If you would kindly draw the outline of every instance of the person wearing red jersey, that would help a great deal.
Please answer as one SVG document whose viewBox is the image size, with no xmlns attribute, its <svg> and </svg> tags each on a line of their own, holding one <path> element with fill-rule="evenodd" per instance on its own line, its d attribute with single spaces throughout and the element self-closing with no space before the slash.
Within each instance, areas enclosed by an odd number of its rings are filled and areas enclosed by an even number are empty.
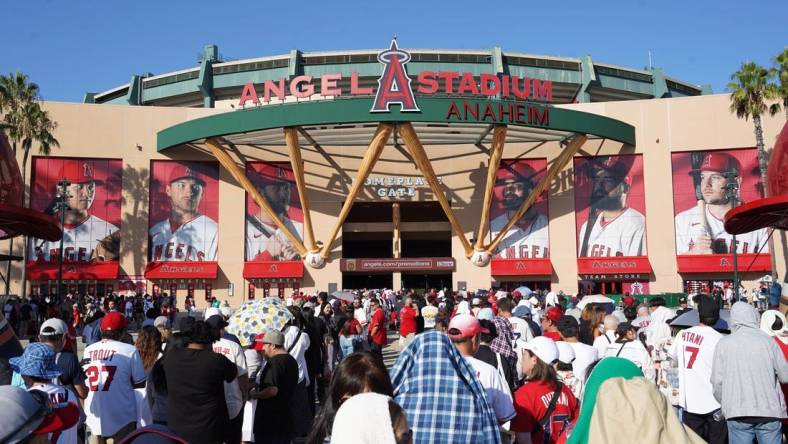
<svg viewBox="0 0 788 444">
<path fill-rule="evenodd" d="M 546 337 L 537 337 L 529 342 L 518 341 L 518 348 L 521 355 L 521 366 L 528 382 L 514 393 L 514 405 L 517 416 L 512 420 L 510 429 L 517 434 L 517 444 L 537 444 L 558 443 L 567 426 L 578 417 L 579 410 L 577 401 L 570 388 L 560 382 L 553 364 L 558 360 L 559 353 L 555 342 Z"/>
<path fill-rule="evenodd" d="M 408 345 L 417 331 L 417 324 L 418 308 L 411 297 L 406 297 L 404 300 L 403 305 L 399 313 L 399 320 L 400 326 L 399 330 L 400 338 L 400 344 L 402 348 Z"/>
<path fill-rule="evenodd" d="M 386 318 L 384 313 L 377 298 L 372 298 L 370 301 L 370 309 L 372 313 L 371 319 L 369 325 L 369 329 L 370 345 L 371 351 L 382 358 L 382 350 L 387 341 Z"/>
<path fill-rule="evenodd" d="M 545 313 L 545 315 L 541 322 L 542 331 L 544 336 L 556 342 L 561 341 L 561 336 L 557 324 L 559 320 L 563 315 L 563 313 L 561 309 L 557 307 L 550 307 Z"/>
</svg>

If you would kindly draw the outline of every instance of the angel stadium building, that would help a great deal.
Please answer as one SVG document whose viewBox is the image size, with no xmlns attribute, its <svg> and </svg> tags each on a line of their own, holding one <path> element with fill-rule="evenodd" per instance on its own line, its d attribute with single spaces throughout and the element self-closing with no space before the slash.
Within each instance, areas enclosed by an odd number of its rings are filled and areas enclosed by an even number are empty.
<svg viewBox="0 0 788 444">
<path fill-rule="evenodd" d="M 781 279 L 785 276 L 786 239 L 765 229 L 732 237 L 722 225 L 726 210 L 763 196 L 752 124 L 729 113 L 729 96 L 677 79 L 658 69 L 632 69 L 583 58 L 543 56 L 494 48 L 482 50 L 401 49 L 395 39 L 385 49 L 290 53 L 243 60 L 221 61 L 216 45 L 206 46 L 196 66 L 169 73 L 132 75 L 129 82 L 106 91 L 87 93 L 83 103 L 47 103 L 60 145 L 49 157 L 33 156 L 29 162 L 30 206 L 64 220 L 63 250 L 57 242 L 29 239 L 24 263 L 15 261 L 11 276 L 13 292 L 20 293 L 24 278 L 28 293 L 53 293 L 63 253 L 63 281 L 67 291 L 87 293 L 132 290 L 193 296 L 197 302 L 212 296 L 234 303 L 271 293 L 369 288 L 529 288 L 616 294 L 660 294 L 697 291 L 730 283 L 735 262 L 748 291 L 775 267 Z M 764 138 L 768 146 L 782 128 L 781 117 L 763 117 Z M 17 237 L 14 252 L 22 251 L 24 241 Z"/>
</svg>

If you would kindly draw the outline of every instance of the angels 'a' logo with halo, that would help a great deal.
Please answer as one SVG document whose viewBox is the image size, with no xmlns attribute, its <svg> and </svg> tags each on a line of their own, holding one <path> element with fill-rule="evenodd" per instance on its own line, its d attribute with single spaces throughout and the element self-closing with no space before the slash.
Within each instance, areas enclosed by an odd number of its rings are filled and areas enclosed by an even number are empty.
<svg viewBox="0 0 788 444">
<path fill-rule="evenodd" d="M 396 38 L 391 41 L 390 48 L 378 54 L 378 61 L 384 65 L 383 71 L 378 81 L 378 87 L 371 112 L 390 112 L 390 104 L 400 104 L 400 112 L 419 112 L 411 86 L 411 80 L 405 70 L 405 65 L 411 58 L 410 54 L 405 51 L 398 49 Z"/>
</svg>

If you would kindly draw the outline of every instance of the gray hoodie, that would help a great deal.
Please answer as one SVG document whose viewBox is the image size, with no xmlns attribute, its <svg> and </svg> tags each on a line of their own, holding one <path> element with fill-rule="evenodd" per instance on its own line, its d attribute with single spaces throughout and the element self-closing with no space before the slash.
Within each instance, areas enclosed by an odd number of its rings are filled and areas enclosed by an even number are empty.
<svg viewBox="0 0 788 444">
<path fill-rule="evenodd" d="M 731 309 L 732 334 L 720 340 L 714 354 L 711 377 L 714 396 L 721 405 L 724 416 L 728 419 L 743 417 L 787 418 L 786 405 L 779 384 L 788 382 L 788 364 L 775 341 L 759 328 L 759 315 L 755 308 L 743 302 L 736 302 Z"/>
</svg>

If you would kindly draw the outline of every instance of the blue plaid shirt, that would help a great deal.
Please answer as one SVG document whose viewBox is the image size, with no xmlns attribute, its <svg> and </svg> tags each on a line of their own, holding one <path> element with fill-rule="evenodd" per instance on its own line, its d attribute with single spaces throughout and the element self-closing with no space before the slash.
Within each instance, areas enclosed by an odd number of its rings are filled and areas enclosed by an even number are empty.
<svg viewBox="0 0 788 444">
<path fill-rule="evenodd" d="M 500 431 L 493 411 L 486 399 L 485 391 L 476 377 L 473 369 L 460 354 L 445 334 L 434 331 L 418 334 L 414 340 L 400 355 L 391 371 L 395 400 L 404 410 L 413 433 L 414 444 L 461 443 L 500 444 Z"/>
</svg>

